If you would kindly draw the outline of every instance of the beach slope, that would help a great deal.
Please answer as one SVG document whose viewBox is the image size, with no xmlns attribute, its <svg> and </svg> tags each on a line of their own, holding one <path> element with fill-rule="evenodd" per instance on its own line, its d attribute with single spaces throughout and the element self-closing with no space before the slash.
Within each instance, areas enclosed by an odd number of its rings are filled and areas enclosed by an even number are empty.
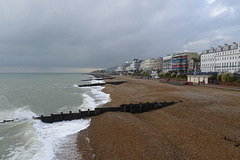
<svg viewBox="0 0 240 160">
<path fill-rule="evenodd" d="M 240 159 L 240 122 L 240 92 L 217 89 L 198 86 L 178 86 L 161 83 L 155 80 L 150 80 L 136 79 L 125 76 L 116 76 L 114 80 L 127 80 L 128 82 L 118 85 L 106 85 L 104 92 L 109 93 L 112 101 L 102 106 L 120 106 L 121 104 L 145 102 L 178 101 L 184 101 L 161 109 L 148 112 L 135 114 L 116 112 L 110 112 L 91 118 L 91 125 L 85 130 L 78 133 L 78 140 L 77 144 L 79 152 L 81 152 L 83 159 L 108 159 L 127 160 L 142 159 L 146 160 L 177 159 Z"/>
</svg>

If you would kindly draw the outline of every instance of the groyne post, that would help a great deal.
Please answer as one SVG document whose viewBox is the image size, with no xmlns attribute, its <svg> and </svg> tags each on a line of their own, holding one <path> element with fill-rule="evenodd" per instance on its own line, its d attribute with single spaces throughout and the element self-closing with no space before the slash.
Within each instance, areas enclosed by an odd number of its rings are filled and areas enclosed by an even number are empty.
<svg viewBox="0 0 240 160">
<path fill-rule="evenodd" d="M 81 110 L 80 108 L 79 113 L 79 117 L 81 118 L 82 117 Z"/>
<path fill-rule="evenodd" d="M 70 116 L 70 120 L 72 120 L 72 111 L 69 112 Z"/>
<path fill-rule="evenodd" d="M 133 113 L 133 107 L 131 102 L 130 105 L 130 113 Z"/>
<path fill-rule="evenodd" d="M 149 102 L 147 102 L 147 106 L 146 110 L 148 113 L 149 109 Z"/>
<path fill-rule="evenodd" d="M 102 114 L 99 112 L 101 112 L 100 108 L 95 108 L 95 115 L 97 115 Z"/>
<path fill-rule="evenodd" d="M 142 113 L 142 103 L 140 103 L 139 106 L 139 113 Z"/>
<path fill-rule="evenodd" d="M 51 123 L 55 122 L 54 121 L 54 117 L 52 113 L 51 115 Z"/>
<path fill-rule="evenodd" d="M 88 116 L 90 116 L 90 109 L 88 109 L 88 113 L 87 111 Z"/>
<path fill-rule="evenodd" d="M 61 112 L 61 120 L 63 121 L 64 120 L 63 117 L 63 112 Z"/>
<path fill-rule="evenodd" d="M 154 105 L 154 109 L 157 109 L 157 102 L 155 102 Z"/>
<path fill-rule="evenodd" d="M 123 106 L 123 109 L 124 107 L 123 112 L 126 112 L 127 108 L 126 110 L 127 106 L 125 103 Z"/>
</svg>

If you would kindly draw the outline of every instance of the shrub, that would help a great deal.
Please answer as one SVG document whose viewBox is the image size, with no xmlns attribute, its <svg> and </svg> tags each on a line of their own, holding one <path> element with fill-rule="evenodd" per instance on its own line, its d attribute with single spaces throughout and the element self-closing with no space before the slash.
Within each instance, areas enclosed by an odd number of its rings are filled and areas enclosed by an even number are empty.
<svg viewBox="0 0 240 160">
<path fill-rule="evenodd" d="M 176 78 L 176 74 L 174 73 L 172 73 L 171 76 L 171 78 Z"/>
<path fill-rule="evenodd" d="M 180 77 L 186 79 L 187 78 L 187 74 L 185 73 L 181 74 L 180 73 Z"/>
<path fill-rule="evenodd" d="M 212 76 L 213 81 L 214 80 L 218 80 L 217 79 L 218 74 L 216 73 L 215 72 Z"/>
<path fill-rule="evenodd" d="M 238 77 L 236 81 L 238 83 L 240 83 L 240 77 Z"/>
<path fill-rule="evenodd" d="M 164 75 L 164 73 L 159 73 L 158 75 L 161 79 Z"/>
<path fill-rule="evenodd" d="M 220 73 L 217 75 L 217 81 L 221 81 L 222 75 L 224 74 Z"/>
<path fill-rule="evenodd" d="M 166 78 L 170 77 L 170 75 L 167 71 L 167 73 L 164 73 L 163 77 Z"/>
<path fill-rule="evenodd" d="M 180 78 L 180 74 L 178 74 L 177 73 L 176 78 Z"/>
<path fill-rule="evenodd" d="M 221 78 L 222 82 L 233 82 L 234 80 L 234 75 L 231 73 L 224 73 Z"/>
</svg>

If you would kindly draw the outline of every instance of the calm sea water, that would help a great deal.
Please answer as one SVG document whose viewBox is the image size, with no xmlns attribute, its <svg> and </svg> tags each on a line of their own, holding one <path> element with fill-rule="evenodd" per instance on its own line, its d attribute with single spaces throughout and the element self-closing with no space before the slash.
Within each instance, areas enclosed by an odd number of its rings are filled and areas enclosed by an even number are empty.
<svg viewBox="0 0 240 160">
<path fill-rule="evenodd" d="M 17 119 L 16 121 L 7 123 L 0 123 L 0 159 L 19 159 L 30 159 L 37 160 L 42 159 L 46 160 L 55 159 L 66 159 L 60 155 L 70 152 L 73 157 L 69 159 L 74 159 L 74 148 L 64 146 L 71 140 L 74 145 L 76 138 L 70 136 L 88 127 L 90 123 L 90 120 L 82 120 L 68 121 L 50 124 L 45 124 L 38 120 L 33 120 L 32 117 L 39 115 L 49 115 L 52 113 L 67 112 L 71 111 L 76 112 L 80 109 L 83 110 L 92 109 L 110 101 L 110 96 L 102 92 L 103 87 L 90 87 L 78 88 L 77 84 L 86 84 L 98 82 L 92 76 L 84 74 L 0 74 L 0 122 L 7 119 Z M 90 79 L 92 81 L 83 81 Z"/>
</svg>

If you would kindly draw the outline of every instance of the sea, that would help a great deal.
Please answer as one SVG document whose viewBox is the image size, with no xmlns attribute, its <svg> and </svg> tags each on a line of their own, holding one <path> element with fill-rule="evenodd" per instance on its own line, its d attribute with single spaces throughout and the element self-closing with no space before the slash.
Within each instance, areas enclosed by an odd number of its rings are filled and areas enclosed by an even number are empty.
<svg viewBox="0 0 240 160">
<path fill-rule="evenodd" d="M 102 92 L 103 86 L 85 87 L 78 87 L 79 84 L 84 84 L 99 83 L 103 82 L 88 74 L 57 74 L 0 74 L 0 122 L 7 120 L 15 120 L 12 122 L 0 123 L 0 160 L 57 160 L 66 159 L 66 154 L 68 159 L 80 159 L 82 154 L 77 151 L 76 142 L 78 132 L 87 128 L 91 124 L 91 119 L 83 119 L 70 121 L 66 121 L 49 124 L 33 119 L 34 116 L 47 115 L 51 115 L 51 113 L 61 113 L 59 112 L 69 113 L 69 111 L 76 112 L 80 110 L 94 109 L 110 101 L 110 95 Z"/>
</svg>

